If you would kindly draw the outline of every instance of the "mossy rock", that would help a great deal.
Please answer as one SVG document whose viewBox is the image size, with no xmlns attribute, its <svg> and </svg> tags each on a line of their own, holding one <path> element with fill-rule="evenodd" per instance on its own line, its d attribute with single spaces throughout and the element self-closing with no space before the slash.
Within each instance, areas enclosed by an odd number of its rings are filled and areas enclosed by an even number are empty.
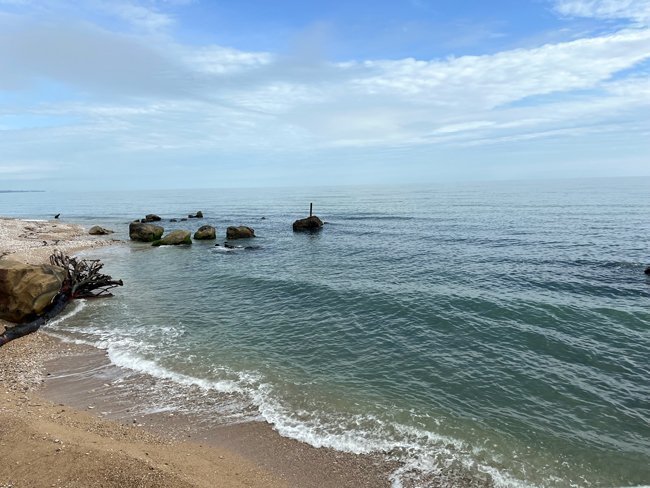
<svg viewBox="0 0 650 488">
<path fill-rule="evenodd" d="M 212 240 L 216 239 L 216 231 L 215 227 L 208 225 L 201 226 L 195 233 L 193 238 L 196 240 Z"/>
<path fill-rule="evenodd" d="M 192 244 L 191 235 L 190 231 L 180 230 L 176 230 L 171 232 L 159 240 L 153 241 L 152 246 L 173 245 L 183 245 Z"/>
<path fill-rule="evenodd" d="M 144 242 L 152 242 L 161 238 L 164 232 L 164 228 L 163 227 L 151 224 L 136 222 L 132 222 L 129 226 L 129 231 L 130 239 L 132 240 Z"/>
</svg>

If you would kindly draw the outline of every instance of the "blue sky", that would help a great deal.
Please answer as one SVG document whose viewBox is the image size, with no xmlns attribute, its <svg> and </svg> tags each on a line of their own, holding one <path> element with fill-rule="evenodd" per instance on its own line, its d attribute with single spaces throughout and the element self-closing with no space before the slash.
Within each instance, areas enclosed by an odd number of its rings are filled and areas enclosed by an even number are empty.
<svg viewBox="0 0 650 488">
<path fill-rule="evenodd" d="M 88 189 L 230 187 L 396 183 L 473 180 L 650 175 L 650 0 L 477 0 L 327 1 L 87 0 L 0 0 L 0 189 Z"/>
</svg>

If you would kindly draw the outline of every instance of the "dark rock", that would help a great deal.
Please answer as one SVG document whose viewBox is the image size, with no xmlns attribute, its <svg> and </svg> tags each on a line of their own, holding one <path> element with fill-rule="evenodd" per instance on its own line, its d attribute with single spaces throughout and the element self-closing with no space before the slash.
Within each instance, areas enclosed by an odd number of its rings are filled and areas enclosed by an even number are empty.
<svg viewBox="0 0 650 488">
<path fill-rule="evenodd" d="M 94 226 L 89 229 L 89 234 L 92 235 L 106 235 L 114 233 L 114 231 L 107 229 L 104 228 L 100 226 Z"/>
<path fill-rule="evenodd" d="M 646 275 L 650 275 L 650 267 L 646 268 L 644 272 Z"/>
<path fill-rule="evenodd" d="M 168 221 L 172 222 L 178 222 L 178 220 L 174 218 L 173 218 Z"/>
<path fill-rule="evenodd" d="M 152 214 L 147 214 L 143 220 L 141 221 L 145 223 L 151 222 L 160 221 L 163 220 L 158 215 Z"/>
<path fill-rule="evenodd" d="M 211 240 L 216 239 L 216 231 L 215 227 L 208 225 L 201 226 L 195 233 L 193 238 L 196 240 Z"/>
<path fill-rule="evenodd" d="M 129 226 L 129 235 L 131 240 L 146 242 L 151 242 L 160 239 L 164 232 L 164 227 L 146 223 L 132 222 Z"/>
<path fill-rule="evenodd" d="M 317 231 L 321 229 L 324 223 L 316 216 L 311 216 L 309 217 L 297 220 L 293 224 L 293 231 L 296 232 Z"/>
<path fill-rule="evenodd" d="M 203 214 L 202 211 L 199 211 L 195 214 L 190 214 L 189 213 L 188 218 L 203 218 Z"/>
<path fill-rule="evenodd" d="M 171 232 L 159 240 L 153 241 L 152 246 L 171 245 L 192 244 L 191 238 L 191 234 L 189 231 L 181 230 L 176 230 Z"/>
<path fill-rule="evenodd" d="M 185 218 L 181 218 L 180 221 L 186 221 L 189 219 Z"/>
<path fill-rule="evenodd" d="M 227 231 L 226 235 L 227 239 L 231 240 L 243 238 L 251 238 L 255 237 L 254 229 L 246 226 L 242 226 L 236 227 L 232 226 L 227 228 Z"/>
<path fill-rule="evenodd" d="M 59 291 L 66 277 L 65 272 L 62 268 L 50 265 L 29 265 L 7 259 L 0 261 L 0 318 L 11 322 L 20 323 L 29 322 L 45 311 Z"/>
</svg>

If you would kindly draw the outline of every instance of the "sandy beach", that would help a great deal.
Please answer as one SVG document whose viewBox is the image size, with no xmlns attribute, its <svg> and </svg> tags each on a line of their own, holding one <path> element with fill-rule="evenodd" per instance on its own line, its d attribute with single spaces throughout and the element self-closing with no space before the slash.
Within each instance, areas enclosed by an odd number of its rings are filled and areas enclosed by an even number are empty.
<svg viewBox="0 0 650 488">
<path fill-rule="evenodd" d="M 287 486 L 283 481 L 228 450 L 169 440 L 136 426 L 127 427 L 46 399 L 39 392 L 48 372 L 45 366 L 48 360 L 74 355 L 75 346 L 65 344 L 40 332 L 6 344 L 0 352 L 0 413 L 3 421 L 0 425 L 0 450 L 3 460 L 0 464 L 0 483 L 1 487 L 206 487 L 222 486 L 243 487 L 276 487 Z M 69 253 L 114 243 L 110 240 L 90 238 L 82 227 L 71 224 L 4 219 L 0 220 L 0 253 L 3 257 L 31 263 L 45 262 L 55 247 Z"/>
<path fill-rule="evenodd" d="M 83 372 L 99 365 L 109 366 L 104 353 L 94 348 L 66 343 L 47 334 L 45 329 L 7 344 L 0 351 L 0 447 L 3 461 L 0 465 L 0 488 L 39 487 L 277 487 L 288 486 L 363 487 L 389 486 L 386 469 L 377 459 L 315 448 L 299 442 L 280 437 L 268 424 L 255 422 L 205 431 L 193 426 L 192 419 L 175 418 L 173 422 L 162 416 L 134 420 L 127 414 L 107 419 L 104 410 L 115 407 L 110 390 L 96 393 L 101 385 L 96 380 L 85 383 Z M 25 221 L 1 218 L 0 223 L 0 259 L 12 259 L 30 263 L 45 262 L 55 248 L 70 253 L 117 243 L 112 240 L 93 238 L 80 226 L 60 222 Z"/>
</svg>

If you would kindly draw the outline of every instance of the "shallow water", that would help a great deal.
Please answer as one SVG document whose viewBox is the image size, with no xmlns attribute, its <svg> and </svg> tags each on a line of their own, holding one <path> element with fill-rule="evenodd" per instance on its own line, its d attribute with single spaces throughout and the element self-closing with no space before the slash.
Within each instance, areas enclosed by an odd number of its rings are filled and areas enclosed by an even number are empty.
<svg viewBox="0 0 650 488">
<path fill-rule="evenodd" d="M 222 241 L 227 225 L 248 224 L 256 229 L 255 249 L 227 251 L 199 241 L 187 248 L 161 248 L 132 244 L 91 252 L 105 262 L 107 272 L 126 281 L 114 299 L 78 305 L 73 314 L 51 327 L 58 333 L 104 347 L 115 364 L 166 379 L 158 394 L 148 390 L 153 408 L 196 409 L 209 416 L 219 410 L 227 421 L 264 418 L 282 434 L 317 445 L 355 452 L 383 451 L 408 463 L 394 475 L 394 486 L 434 473 L 459 472 L 498 486 L 626 486 L 650 484 L 650 307 L 650 283 L 642 271 L 650 259 L 650 195 L 647 178 L 412 187 L 173 191 L 157 193 L 0 194 L 0 214 L 37 218 L 60 212 L 64 220 L 112 227 L 125 239 L 129 221 L 152 211 L 169 220 L 202 210 L 206 219 L 162 224 L 168 229 L 214 224 Z M 310 201 L 327 224 L 320 234 L 293 234 L 290 222 L 306 213 Z M 198 395 L 228 393 L 227 404 L 193 400 L 187 385 Z"/>
</svg>

